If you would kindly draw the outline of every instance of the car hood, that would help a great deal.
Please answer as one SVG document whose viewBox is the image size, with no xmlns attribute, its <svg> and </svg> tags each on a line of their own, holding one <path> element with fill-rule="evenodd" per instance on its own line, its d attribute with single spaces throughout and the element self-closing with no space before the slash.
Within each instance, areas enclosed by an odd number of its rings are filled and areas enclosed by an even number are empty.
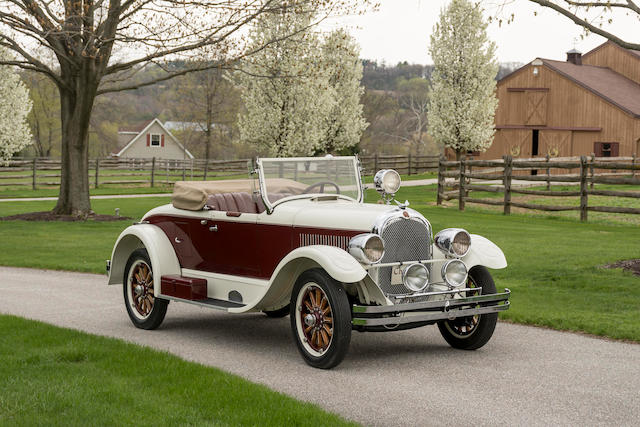
<svg viewBox="0 0 640 427">
<path fill-rule="evenodd" d="M 327 201 L 307 200 L 301 201 L 293 201 L 277 206 L 273 214 L 277 215 L 279 208 L 292 208 L 297 211 L 293 214 L 292 223 L 294 227 L 314 227 L 329 228 L 349 230 L 360 230 L 366 232 L 371 231 L 377 218 L 384 213 L 397 210 L 397 207 L 388 205 L 380 204 L 360 203 L 344 200 L 331 200 Z"/>
</svg>

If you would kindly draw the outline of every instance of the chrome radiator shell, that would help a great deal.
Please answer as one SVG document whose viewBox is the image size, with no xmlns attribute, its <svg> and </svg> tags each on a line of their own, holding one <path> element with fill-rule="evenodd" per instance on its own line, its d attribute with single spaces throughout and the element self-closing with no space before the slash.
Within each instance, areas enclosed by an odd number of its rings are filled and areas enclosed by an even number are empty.
<svg viewBox="0 0 640 427">
<path fill-rule="evenodd" d="M 430 223 L 419 213 L 412 209 L 403 209 L 399 208 L 378 217 L 372 232 L 379 234 L 385 242 L 385 253 L 380 264 L 404 261 L 427 260 L 432 259 L 432 231 Z M 389 296 L 404 295 L 410 295 L 414 292 L 402 284 L 391 285 L 392 267 L 380 267 L 370 270 L 370 274 L 384 293 Z M 431 265 L 426 266 L 431 274 Z"/>
</svg>

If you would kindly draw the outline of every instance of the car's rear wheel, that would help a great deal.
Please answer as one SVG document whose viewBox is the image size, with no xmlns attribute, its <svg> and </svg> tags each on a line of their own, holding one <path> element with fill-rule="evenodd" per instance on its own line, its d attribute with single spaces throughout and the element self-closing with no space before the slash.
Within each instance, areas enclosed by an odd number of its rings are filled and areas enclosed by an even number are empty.
<svg viewBox="0 0 640 427">
<path fill-rule="evenodd" d="M 298 349 L 306 362 L 313 367 L 327 369 L 334 367 L 342 361 L 347 353 L 351 337 L 351 310 L 345 289 L 322 269 L 313 269 L 305 272 L 299 277 L 294 287 L 291 298 L 290 310 L 291 325 Z"/>
<path fill-rule="evenodd" d="M 163 322 L 167 309 L 168 301 L 160 298 L 156 298 L 154 293 L 156 284 L 154 278 L 150 260 L 146 249 L 138 249 L 132 253 L 127 262 L 124 273 L 123 284 L 123 290 L 125 305 L 129 316 L 132 322 L 136 327 L 149 330 L 157 328 Z"/>
<path fill-rule="evenodd" d="M 489 341 L 493 334 L 497 321 L 498 313 L 492 313 L 480 315 L 462 317 L 451 320 L 446 320 L 438 322 L 438 326 L 441 333 L 445 340 L 454 348 L 468 350 L 474 350 L 483 346 Z M 482 288 L 481 293 L 483 295 L 496 293 L 496 286 L 488 270 L 483 266 L 475 266 L 470 270 L 466 288 Z M 476 291 L 467 292 L 467 296 L 472 296 L 480 293 Z"/>
</svg>

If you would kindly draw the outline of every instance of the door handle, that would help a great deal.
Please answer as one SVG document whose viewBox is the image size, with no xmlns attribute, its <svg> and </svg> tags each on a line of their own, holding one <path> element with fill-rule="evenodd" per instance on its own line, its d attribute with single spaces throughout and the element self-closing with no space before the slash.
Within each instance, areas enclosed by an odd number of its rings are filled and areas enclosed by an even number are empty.
<svg viewBox="0 0 640 427">
<path fill-rule="evenodd" d="M 209 227 L 209 231 L 216 232 L 218 231 L 218 226 L 216 225 L 211 226 Z"/>
<path fill-rule="evenodd" d="M 177 243 L 181 243 L 182 241 L 182 239 L 180 239 L 177 237 L 176 236 L 174 240 L 176 244 Z"/>
</svg>

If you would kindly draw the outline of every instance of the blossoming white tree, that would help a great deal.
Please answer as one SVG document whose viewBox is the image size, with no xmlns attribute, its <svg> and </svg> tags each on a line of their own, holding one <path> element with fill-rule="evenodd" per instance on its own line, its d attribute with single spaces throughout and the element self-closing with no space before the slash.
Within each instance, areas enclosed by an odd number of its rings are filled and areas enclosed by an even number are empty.
<svg viewBox="0 0 640 427">
<path fill-rule="evenodd" d="M 4 163 L 15 153 L 21 150 L 31 143 L 31 134 L 26 120 L 32 105 L 27 88 L 21 80 L 18 74 L 10 66 L 0 66 L 0 163 Z M 10 60 L 8 53 L 0 45 L 0 60 Z"/>
<path fill-rule="evenodd" d="M 434 70 L 431 79 L 430 106 L 428 116 L 431 136 L 438 142 L 455 150 L 457 159 L 466 151 L 483 151 L 491 145 L 494 132 L 494 117 L 498 102 L 495 93 L 498 65 L 495 56 L 495 44 L 488 39 L 486 28 L 481 9 L 467 0 L 453 0 L 447 8 L 442 11 L 434 32 L 431 36 L 429 51 L 434 62 Z"/>
<path fill-rule="evenodd" d="M 322 51 L 328 76 L 328 84 L 332 91 L 332 106 L 328 113 L 326 133 L 323 143 L 325 152 L 336 152 L 356 146 L 368 124 L 363 116 L 363 106 L 360 101 L 365 89 L 361 84 L 363 69 L 359 56 L 359 49 L 353 38 L 343 29 L 332 31 L 326 38 L 322 47 Z"/>
<path fill-rule="evenodd" d="M 276 156 L 312 155 L 321 152 L 335 152 L 357 144 L 366 125 L 360 100 L 363 90 L 360 84 L 362 72 L 356 44 L 345 31 L 339 30 L 329 34 L 323 42 L 319 34 L 309 30 L 314 19 L 314 12 L 290 8 L 284 8 L 277 12 L 265 14 L 260 18 L 250 35 L 253 45 L 265 45 L 265 40 L 279 40 L 285 31 L 296 32 L 294 36 L 273 43 L 246 60 L 241 75 L 237 80 L 246 109 L 240 114 L 238 123 L 241 139 L 258 147 L 260 151 Z"/>
<path fill-rule="evenodd" d="M 277 40 L 246 60 L 238 80 L 246 110 L 240 113 L 238 125 L 240 137 L 244 142 L 256 145 L 260 151 L 276 156 L 311 155 L 320 146 L 323 134 L 324 119 L 331 104 L 326 79 L 319 77 L 322 64 L 316 48 L 319 44 L 317 33 L 308 30 L 313 20 L 313 12 L 301 12 L 291 7 L 261 15 L 250 34 L 251 46 L 263 46 L 267 40 Z M 295 34 L 283 40 L 282 35 L 288 31 Z"/>
</svg>

